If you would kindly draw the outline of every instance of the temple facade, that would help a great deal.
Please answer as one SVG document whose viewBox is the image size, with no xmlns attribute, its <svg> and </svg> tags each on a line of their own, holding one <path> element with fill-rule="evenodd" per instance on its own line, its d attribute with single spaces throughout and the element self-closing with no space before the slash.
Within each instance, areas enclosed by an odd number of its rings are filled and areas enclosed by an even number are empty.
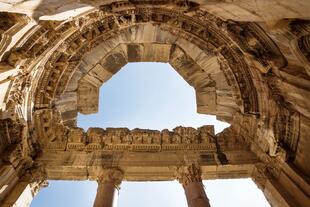
<svg viewBox="0 0 310 207">
<path fill-rule="evenodd" d="M 245 0 L 241 1 L 219 0 L 95 0 L 68 0 L 56 1 L 52 0 L 12 1 L 0 0 L 0 207 L 27 207 L 41 188 L 47 186 L 47 180 L 97 180 L 98 186 L 94 207 L 111 207 L 117 190 L 122 181 L 161 181 L 178 180 L 184 190 L 189 207 L 210 207 L 208 196 L 202 184 L 202 179 L 251 178 L 263 192 L 272 207 L 310 207 L 310 188 L 309 184 L 310 166 L 309 158 L 310 142 L 310 2 L 303 0 L 271 0 L 265 1 Z M 129 62 L 158 62 L 169 63 L 196 91 L 197 113 L 213 115 L 232 126 L 215 135 L 213 126 L 202 126 L 197 129 L 190 127 L 177 127 L 171 131 L 166 129 L 161 131 L 145 129 L 109 128 L 104 129 L 94 126 L 86 131 L 77 127 L 77 113 L 90 114 L 98 112 L 99 88 Z"/>
</svg>

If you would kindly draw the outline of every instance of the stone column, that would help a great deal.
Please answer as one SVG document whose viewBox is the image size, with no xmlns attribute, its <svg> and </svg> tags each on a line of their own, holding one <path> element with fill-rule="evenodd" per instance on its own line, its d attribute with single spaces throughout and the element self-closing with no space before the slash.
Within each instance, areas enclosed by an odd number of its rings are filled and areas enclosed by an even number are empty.
<svg viewBox="0 0 310 207">
<path fill-rule="evenodd" d="M 112 169 L 103 169 L 100 173 L 98 177 L 98 183 L 97 194 L 94 203 L 93 207 L 111 207 L 113 206 L 115 191 L 116 188 L 118 190 L 123 178 L 123 173 L 120 169 L 114 168 Z"/>
<path fill-rule="evenodd" d="M 10 165 L 3 165 L 0 169 L 1 173 L 0 174 L 0 207 L 12 207 L 12 206 L 16 207 L 29 206 L 33 199 L 42 187 L 46 187 L 48 185 L 45 174 L 39 169 L 35 167 L 30 168 L 22 174 L 18 173 L 14 167 Z"/>
<path fill-rule="evenodd" d="M 202 181 L 201 176 L 201 172 L 200 167 L 193 164 L 191 164 L 191 165 L 179 168 L 178 167 L 177 178 L 182 185 L 184 189 L 188 205 L 188 207 L 210 207 L 209 200 L 206 195 Z"/>
<path fill-rule="evenodd" d="M 287 163 L 282 163 L 281 166 L 276 166 L 276 163 L 267 164 L 261 163 L 256 165 L 252 175 L 252 179 L 260 189 L 261 189 L 270 205 L 274 207 L 289 207 L 306 206 L 310 206 L 310 201 L 309 197 L 310 193 L 310 187 L 304 175 L 299 172 L 294 168 Z"/>
</svg>

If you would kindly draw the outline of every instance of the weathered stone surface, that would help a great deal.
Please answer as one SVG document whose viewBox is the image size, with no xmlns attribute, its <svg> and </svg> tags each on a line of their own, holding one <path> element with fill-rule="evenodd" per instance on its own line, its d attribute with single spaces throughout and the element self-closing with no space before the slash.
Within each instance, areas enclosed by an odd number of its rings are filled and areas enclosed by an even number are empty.
<svg viewBox="0 0 310 207">
<path fill-rule="evenodd" d="M 0 203 L 5 200 L 11 205 L 29 183 L 33 182 L 34 170 L 41 166 L 40 182 L 45 179 L 98 179 L 97 167 L 122 168 L 125 180 L 172 180 L 176 169 L 185 163 L 197 161 L 202 179 L 252 177 L 273 206 L 309 206 L 309 180 L 310 169 L 308 160 L 310 144 L 308 137 L 310 124 L 309 87 L 310 80 L 309 43 L 309 1 L 281 1 L 277 0 L 261 1 L 248 0 L 242 1 L 155 1 L 95 1 L 83 0 L 78 3 L 69 0 L 59 1 L 0 1 L 0 173 Z M 104 129 L 92 128 L 86 132 L 76 127 L 77 112 L 88 114 L 98 112 L 99 87 L 107 81 L 127 63 L 144 61 L 170 63 L 179 74 L 195 89 L 198 113 L 212 114 L 232 125 L 216 136 L 212 127 L 204 126 L 198 129 L 187 127 L 178 127 L 173 130 L 158 130 L 113 128 Z"/>
</svg>

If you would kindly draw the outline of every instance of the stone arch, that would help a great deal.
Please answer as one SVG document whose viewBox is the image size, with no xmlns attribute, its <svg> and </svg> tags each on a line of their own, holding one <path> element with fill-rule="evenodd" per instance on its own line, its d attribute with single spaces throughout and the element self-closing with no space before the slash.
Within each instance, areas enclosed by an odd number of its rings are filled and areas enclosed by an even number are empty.
<svg viewBox="0 0 310 207">
<path fill-rule="evenodd" d="M 190 48 L 197 51 L 196 59 L 201 59 L 195 63 L 193 58 L 187 55 L 184 50 L 175 44 L 173 46 L 167 42 L 163 44 L 157 41 L 154 43 L 141 43 L 125 42 L 120 44 L 106 52 L 105 45 L 100 46 L 81 60 L 82 63 L 79 68 L 71 77 L 64 92 L 59 95 L 59 103 L 64 106 L 73 105 L 68 103 L 74 103 L 76 96 L 75 91 L 79 88 L 77 78 L 80 78 L 80 86 L 82 81 L 85 87 L 93 88 L 94 93 L 98 92 L 98 87 L 108 79 L 124 65 L 128 62 L 137 61 L 150 61 L 169 62 L 189 84 L 196 88 L 198 105 L 198 112 L 203 113 L 216 114 L 220 117 L 220 109 L 216 110 L 216 101 L 222 99 L 232 100 L 228 104 L 227 108 L 231 106 L 227 113 L 232 112 L 225 116 L 225 112 L 222 112 L 222 117 L 226 117 L 227 121 L 231 120 L 234 111 L 241 111 L 242 107 L 238 108 L 237 101 L 233 100 L 237 97 L 237 92 L 233 91 L 231 87 L 225 80 L 225 74 L 221 71 L 218 59 L 214 56 L 208 56 L 192 44 Z M 218 80 L 221 79 L 221 87 L 216 87 L 214 78 Z M 81 108 L 80 112 L 89 113 L 94 113 L 97 107 L 92 111 L 86 111 Z M 89 62 L 94 60 L 90 57 L 97 56 L 98 60 L 94 62 Z M 61 97 L 71 97 L 64 102 Z M 86 102 L 83 102 L 85 107 L 87 108 Z M 226 103 L 220 105 L 224 108 Z M 71 111 L 76 111 L 76 107 Z M 204 104 L 210 104 L 208 107 Z M 216 93 L 219 94 L 217 99 Z M 103 55 L 99 55 L 100 51 Z M 182 44 L 182 40 L 179 42 Z M 58 105 L 56 100 L 56 106 Z M 212 75 L 214 79 L 210 76 Z"/>
<path fill-rule="evenodd" d="M 117 139 L 118 130 L 93 129 L 87 133 L 74 127 L 74 114 L 69 115 L 71 108 L 60 109 L 68 106 L 68 99 L 76 100 L 76 95 L 65 99 L 71 91 L 86 79 L 96 77 L 97 70 L 117 57 L 113 52 L 118 51 L 124 54 L 125 61 L 159 60 L 151 56 L 145 59 L 137 54 L 158 47 L 170 56 L 165 61 L 170 62 L 188 82 L 198 79 L 199 84 L 195 85 L 197 93 L 212 88 L 212 83 L 204 85 L 206 79 L 210 79 L 204 72 L 216 68 L 227 87 L 231 112 L 223 115 L 228 109 L 210 110 L 210 105 L 201 112 L 217 114 L 218 118 L 231 122 L 232 126 L 220 134 L 215 136 L 209 127 L 196 130 L 190 128 L 167 132 L 134 131 L 133 133 L 159 135 L 168 140 L 179 132 L 202 136 L 206 132 L 211 134 L 206 145 L 200 143 L 189 150 L 213 150 L 217 157 L 216 166 L 231 164 L 244 164 L 242 159 L 228 150 L 240 150 L 251 158 L 249 167 L 238 172 L 245 176 L 251 176 L 268 197 L 272 194 L 271 202 L 291 206 L 306 203 L 309 196 L 306 178 L 310 169 L 304 152 L 308 150 L 309 113 L 307 101 L 309 76 L 307 63 L 297 60 L 303 57 L 299 47 L 296 54 L 288 43 L 293 37 L 295 49 L 299 39 L 304 45 L 303 37 L 309 35 L 306 24 L 293 24 L 289 28 L 278 19 L 274 22 L 265 22 L 261 15 L 253 18 L 262 22 L 258 23 L 252 22 L 254 13 L 238 18 L 226 12 L 221 20 L 218 10 L 211 12 L 218 15 L 211 15 L 208 11 L 219 3 L 208 3 L 169 1 L 160 1 L 155 6 L 154 1 L 140 1 L 116 2 L 110 1 L 106 4 L 92 3 L 96 8 L 66 20 L 38 20 L 35 24 L 26 17 L 14 19 L 16 30 L 20 31 L 18 38 L 10 39 L 14 27 L 6 28 L 1 37 L 10 37 L 0 46 L 1 64 L 1 71 L 5 71 L 5 78 L 0 80 L 1 90 L 5 91 L 5 95 L 0 96 L 2 107 L 0 112 L 1 130 L 0 153 L 9 150 L 4 160 L 9 163 L 4 172 L 13 172 L 8 189 L 12 189 L 17 181 L 24 175 L 34 171 L 39 172 L 40 176 L 32 176 L 32 182 L 35 178 L 46 179 L 46 172 L 38 165 L 42 160 L 46 163 L 52 163 L 53 153 L 40 155 L 40 149 L 62 151 L 92 151 L 92 157 L 98 158 L 95 151 L 104 148 L 108 150 L 149 150 L 153 152 L 163 148 L 171 151 L 181 147 L 154 145 L 128 147 L 120 144 L 103 146 L 100 135 L 112 133 Z M 75 176 L 84 179 L 95 177 L 93 168 L 83 168 L 87 174 L 82 173 L 73 167 L 71 179 Z M 181 66 L 185 64 L 193 71 L 205 71 L 195 77 L 187 77 Z M 102 158 L 106 162 L 118 163 L 119 157 L 106 153 Z M 96 55 L 96 48 L 106 48 L 106 54 L 91 60 L 91 55 Z M 147 29 L 148 25 L 156 28 L 156 32 L 140 37 Z M 220 94 L 216 88 L 220 82 L 216 80 L 215 93 L 217 102 Z M 47 175 L 58 175 L 47 166 Z M 171 176 L 171 172 L 165 168 L 162 172 L 167 177 Z M 127 49 L 139 52 L 129 57 Z M 152 41 L 136 41 L 140 38 L 153 38 Z M 208 161 L 208 156 L 200 157 L 202 163 Z M 225 177 L 225 172 L 221 171 L 216 175 Z M 239 3 L 223 3 L 223 7 Z M 287 192 L 293 185 L 296 192 Z M 163 38 L 163 33 L 170 34 L 168 39 Z M 209 171 L 204 168 L 203 173 L 207 177 Z M 281 12 L 282 17 L 293 17 Z M 294 12 L 294 17 L 305 17 Z M 57 12 L 53 6 L 51 13 Z M 28 28 L 19 29 L 25 24 Z M 210 59 L 213 64 L 207 67 Z M 161 35 L 153 37 L 159 31 Z M 296 74 L 301 77 L 291 77 Z M 80 111 L 86 109 L 80 106 Z M 18 147 L 8 148 L 13 145 Z M 130 178 L 135 178 L 131 173 Z"/>
<path fill-rule="evenodd" d="M 42 105 L 50 105 L 49 101 L 66 86 L 66 82 L 79 63 L 77 60 L 81 58 L 83 54 L 98 45 L 102 41 L 109 38 L 101 35 L 100 28 L 104 31 L 103 34 L 109 34 L 109 30 L 117 29 L 118 30 L 130 30 L 128 23 L 133 21 L 132 18 L 143 23 L 146 21 L 151 21 L 155 24 L 163 24 L 162 29 L 167 29 L 176 33 L 180 36 L 184 36 L 185 40 L 193 42 L 193 45 L 198 45 L 200 49 L 209 53 L 217 54 L 221 63 L 221 68 L 226 72 L 225 77 L 238 93 L 236 97 L 242 106 L 240 111 L 246 113 L 259 114 L 257 94 L 252 81 L 250 72 L 245 61 L 237 55 L 242 53 L 231 41 L 220 34 L 220 30 L 210 27 L 206 31 L 203 25 L 185 23 L 186 17 L 181 18 L 179 14 L 170 15 L 172 14 L 162 9 L 158 11 L 153 11 L 153 17 L 145 17 L 146 14 L 152 12 L 152 10 L 145 10 L 131 11 L 132 13 L 136 12 L 135 17 L 126 13 L 117 17 L 119 19 L 114 19 L 114 17 L 105 17 L 108 25 L 101 25 L 102 19 L 94 23 L 84 25 L 82 30 L 71 34 L 59 47 L 60 49 L 55 51 L 50 58 L 50 60 L 45 60 L 46 64 L 41 68 L 49 68 L 52 70 L 45 70 L 40 84 L 37 88 L 35 105 L 39 107 Z M 160 23 L 156 18 L 162 19 L 166 18 L 165 23 Z M 91 38 L 91 45 L 87 44 L 86 37 Z M 196 34 L 192 35 L 189 33 L 192 28 Z M 60 82 L 57 76 L 61 76 L 62 80 Z M 151 18 L 150 20 L 146 20 L 142 18 Z M 99 13 L 89 15 L 101 15 Z M 201 35 L 206 39 L 200 38 Z M 132 20 L 123 20 L 127 18 Z M 44 98 L 40 95 L 44 94 Z M 135 22 L 136 26 L 139 23 Z M 118 26 L 122 24 L 124 26 Z M 208 41 L 204 43 L 207 39 Z"/>
<path fill-rule="evenodd" d="M 260 82 L 261 78 L 256 69 L 257 64 L 255 59 L 268 64 L 268 57 L 255 56 L 255 50 L 269 51 L 277 54 L 276 48 L 265 44 L 271 41 L 257 34 L 256 29 L 250 34 L 246 34 L 246 41 L 241 42 L 238 35 L 234 36 L 233 41 L 229 36 L 231 32 L 231 22 L 227 23 L 205 12 L 198 10 L 194 14 L 186 15 L 186 13 L 175 12 L 161 7 L 146 8 L 132 7 L 131 3 L 115 7 L 114 3 L 111 9 L 118 15 L 111 15 L 111 11 L 104 8 L 62 23 L 55 21 L 44 21 L 38 26 L 33 27 L 32 35 L 17 48 L 11 54 L 7 59 L 8 64 L 17 65 L 29 72 L 20 75 L 22 82 L 24 76 L 29 76 L 31 84 L 25 94 L 16 93 L 16 89 L 11 91 L 8 96 L 11 101 L 21 103 L 26 100 L 23 107 L 23 111 L 28 120 L 33 120 L 32 115 L 33 110 L 47 109 L 54 110 L 55 104 L 63 102 L 60 98 L 74 73 L 83 63 L 82 59 L 102 44 L 106 44 L 108 51 L 112 49 L 119 40 L 126 42 L 126 34 L 130 34 L 126 43 L 136 43 L 129 38 L 139 39 L 139 32 L 134 33 L 139 26 L 146 27 L 151 25 L 159 33 L 164 32 L 170 34 L 169 38 L 161 40 L 161 36 L 145 35 L 147 42 L 169 43 L 172 48 L 177 48 L 185 54 L 186 59 L 193 59 L 191 65 L 199 64 L 198 55 L 216 58 L 217 66 L 230 89 L 232 98 L 223 115 L 218 114 L 221 110 L 212 111 L 212 113 L 219 115 L 218 118 L 231 122 L 235 112 L 255 117 L 260 115 L 260 111 L 268 114 L 269 100 L 265 101 L 265 96 L 258 97 L 257 89 L 266 90 L 266 86 Z M 233 22 L 234 27 L 242 31 L 247 24 L 240 24 Z M 15 81 L 12 88 L 20 87 L 21 82 Z M 200 54 L 190 53 L 197 50 Z M 240 124 L 238 119 L 234 118 L 236 123 Z M 207 113 L 211 111 L 206 107 Z M 142 28 L 140 35 L 144 33 Z M 63 110 L 63 114 L 69 111 Z M 254 82 L 258 83 L 256 88 Z M 121 40 L 124 35 L 125 39 Z"/>
</svg>

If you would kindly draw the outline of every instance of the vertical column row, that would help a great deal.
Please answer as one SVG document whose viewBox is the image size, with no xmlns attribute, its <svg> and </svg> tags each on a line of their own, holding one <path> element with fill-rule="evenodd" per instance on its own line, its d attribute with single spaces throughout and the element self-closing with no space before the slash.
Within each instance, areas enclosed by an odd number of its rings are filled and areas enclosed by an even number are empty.
<svg viewBox="0 0 310 207">
<path fill-rule="evenodd" d="M 188 207 L 210 207 L 209 199 L 207 198 L 202 181 L 201 176 L 201 172 L 200 167 L 192 163 L 191 165 L 178 168 L 177 173 L 177 178 L 182 185 L 184 189 L 188 205 Z M 99 174 L 98 179 L 98 186 L 96 198 L 93 207 L 112 207 L 113 205 L 115 194 L 115 190 L 118 189 L 122 181 L 124 174 L 120 169 L 115 168 L 111 169 L 105 169 Z"/>
</svg>

